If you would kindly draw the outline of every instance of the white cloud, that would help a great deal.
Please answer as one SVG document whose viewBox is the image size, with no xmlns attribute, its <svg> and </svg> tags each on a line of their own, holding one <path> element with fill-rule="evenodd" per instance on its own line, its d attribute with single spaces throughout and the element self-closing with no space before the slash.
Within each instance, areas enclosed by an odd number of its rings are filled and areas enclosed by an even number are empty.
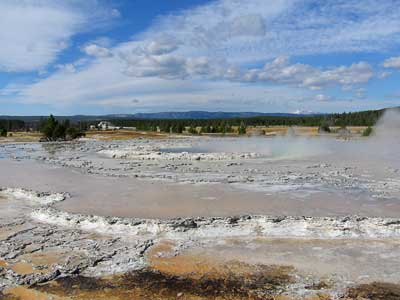
<svg viewBox="0 0 400 300">
<path fill-rule="evenodd" d="M 319 88 L 333 85 L 338 84 L 345 86 L 351 86 L 368 82 L 374 75 L 373 69 L 368 63 L 364 62 L 353 63 L 353 64 L 349 66 L 342 66 L 335 68 L 327 70 L 314 72 L 314 74 L 310 76 L 306 76 L 303 81 L 304 85 L 311 88 Z"/>
<path fill-rule="evenodd" d="M 160 55 L 170 53 L 177 49 L 179 45 L 179 42 L 171 36 L 165 35 L 164 35 L 154 39 L 149 42 L 145 49 L 148 54 L 155 55 Z"/>
<path fill-rule="evenodd" d="M 158 41 L 153 43 L 146 41 L 137 41 L 125 43 L 107 52 L 117 53 L 118 57 L 125 66 L 124 70 L 127 75 L 135 77 L 157 77 L 167 79 L 191 79 L 195 78 L 229 80 L 235 82 L 264 82 L 294 85 L 308 88 L 314 90 L 340 85 L 346 89 L 352 89 L 358 85 L 366 83 L 375 75 L 372 68 L 367 62 L 358 62 L 351 65 L 319 69 L 310 65 L 297 63 L 291 64 L 288 56 L 280 56 L 260 68 L 247 69 L 239 65 L 235 65 L 217 57 L 204 55 L 188 56 L 192 53 L 183 53 L 175 48 L 176 42 L 169 39 L 162 43 Z"/>
<path fill-rule="evenodd" d="M 378 78 L 383 79 L 387 78 L 388 77 L 393 73 L 389 71 L 382 71 L 378 73 Z"/>
<path fill-rule="evenodd" d="M 89 44 L 84 47 L 83 50 L 85 53 L 91 56 L 100 57 L 106 57 L 111 56 L 111 51 L 108 49 L 104 47 L 99 46 L 95 44 Z"/>
<path fill-rule="evenodd" d="M 329 96 L 324 94 L 317 94 L 314 98 L 315 100 L 320 102 L 324 102 L 332 100 L 332 97 Z"/>
<path fill-rule="evenodd" d="M 86 43 L 81 49 L 87 55 L 86 60 L 60 65 L 54 73 L 29 85 L 11 89 L 17 101 L 46 104 L 81 104 L 126 107 L 161 110 L 198 108 L 209 109 L 226 108 L 230 110 L 243 109 L 290 111 L 298 108 L 299 100 L 303 103 L 304 109 L 317 111 L 322 107 L 346 106 L 338 100 L 327 95 L 325 89 L 338 86 L 360 98 L 365 94 L 359 87 L 367 83 L 375 74 L 368 62 L 357 62 L 343 66 L 317 67 L 309 64 L 290 62 L 289 58 L 294 56 L 364 51 L 376 51 L 391 48 L 400 34 L 400 7 L 392 1 L 367 0 L 363 1 L 259 0 L 244 1 L 238 0 L 219 0 L 178 13 L 160 17 L 147 31 L 135 35 L 131 40 L 115 45 L 108 39 L 103 37 Z M 45 11 L 36 8 L 33 1 L 17 2 L 6 1 L 0 3 L 0 10 L 4 3 L 30 3 L 29 10 L 35 22 L 26 21 L 17 26 L 34 28 L 38 21 L 38 28 L 51 28 L 41 33 L 36 31 L 16 34 L 24 39 L 15 41 L 10 37 L 12 48 L 25 49 L 9 55 L 0 48 L 0 69 L 26 70 L 41 69 L 53 61 L 57 55 L 68 43 L 72 35 L 86 27 L 90 14 L 87 9 L 78 10 L 76 5 L 61 6 L 58 1 L 43 0 Z M 24 44 L 29 44 L 36 39 L 41 46 L 30 52 L 24 48 Z M 120 12 L 110 10 L 99 13 L 106 17 L 120 17 Z M 306 106 L 311 104 L 320 107 L 314 109 Z M 393 65 L 393 58 L 385 64 Z M 38 11 L 49 17 L 44 18 Z M 74 4 L 82 2 L 71 0 Z"/>
<path fill-rule="evenodd" d="M 112 17 L 117 18 L 121 17 L 121 12 L 117 9 L 113 8 L 115 9 L 111 9 L 111 13 L 110 13 Z"/>
<path fill-rule="evenodd" d="M 94 60 L 80 60 L 74 63 L 60 66 L 58 72 L 36 83 L 19 88 L 16 92 L 18 101 L 32 103 L 65 105 L 77 103 L 107 107 L 130 107 L 141 110 L 152 109 L 160 110 L 179 109 L 240 109 L 251 108 L 255 110 L 263 109 L 281 111 L 289 111 L 293 108 L 297 108 L 299 101 L 306 102 L 304 98 L 319 103 L 329 102 L 330 97 L 323 94 L 313 95 L 309 89 L 338 85 L 353 85 L 367 81 L 373 75 L 369 75 L 370 68 L 368 64 L 361 63 L 322 70 L 303 64 L 291 64 L 288 57 L 279 57 L 261 68 L 243 72 L 237 67 L 227 65 L 223 62 L 213 61 L 207 56 L 191 57 L 187 58 L 176 53 L 159 55 L 137 54 L 137 42 L 122 44 L 106 51 L 116 55 L 97 55 Z M 265 85 L 265 82 L 281 84 L 279 86 Z"/>
<path fill-rule="evenodd" d="M 306 87 L 314 90 L 318 90 L 323 88 L 337 85 L 341 85 L 345 87 L 352 87 L 352 86 L 368 82 L 373 77 L 374 73 L 372 68 L 368 63 L 364 62 L 354 63 L 349 66 L 340 66 L 321 70 L 309 65 L 303 64 L 290 64 L 288 58 L 282 56 L 277 58 L 270 63 L 268 63 L 261 69 L 254 69 L 250 70 L 244 74 L 243 79 L 249 81 L 270 81 L 283 84 L 293 84 Z"/>
<path fill-rule="evenodd" d="M 363 1 L 355 0 L 339 1 L 331 0 L 325 1 L 303 0 L 273 0 L 269 1 L 261 0 L 244 1 L 234 0 L 219 0 L 181 13 L 161 18 L 157 23 L 139 38 L 150 38 L 161 33 L 172 35 L 181 43 L 180 51 L 186 53 L 224 57 L 228 62 L 248 62 L 269 59 L 282 55 L 292 56 L 327 53 L 373 51 L 387 50 L 396 45 L 400 34 L 400 7 L 396 1 L 367 0 Z"/>
<path fill-rule="evenodd" d="M 386 68 L 400 68 L 400 56 L 396 57 L 392 57 L 384 61 L 383 66 Z"/>
<path fill-rule="evenodd" d="M 63 64 L 65 65 L 60 64 L 55 67 L 62 71 L 70 73 L 74 73 L 76 72 L 76 68 L 74 64 Z"/>
<path fill-rule="evenodd" d="M 232 76 L 232 70 L 222 61 L 213 59 L 207 56 L 188 57 L 173 51 L 175 48 L 175 44 L 171 39 L 160 42 L 160 40 L 148 43 L 148 41 L 140 42 L 133 42 L 121 44 L 109 52 L 116 53 L 116 57 L 125 65 L 124 69 L 124 73 L 130 76 L 137 77 L 156 77 L 168 79 L 174 79 L 178 78 L 183 79 L 196 77 L 211 78 L 216 78 L 223 79 L 225 75 L 224 73 L 229 71 Z"/>
<path fill-rule="evenodd" d="M 356 98 L 361 99 L 365 99 L 366 97 L 365 92 L 366 94 L 366 90 L 363 88 L 358 88 L 355 92 L 355 94 Z"/>
<path fill-rule="evenodd" d="M 202 34 L 204 38 L 207 38 L 207 35 L 211 36 L 220 41 L 218 42 L 231 40 L 240 37 L 263 37 L 266 33 L 266 29 L 265 20 L 263 16 L 255 12 L 254 13 L 245 15 L 240 15 L 227 20 L 225 19 L 221 19 L 221 22 L 217 24 L 213 28 L 209 29 L 202 28 L 197 28 L 198 32 Z"/>
<path fill-rule="evenodd" d="M 167 55 L 149 56 L 132 56 L 127 59 L 127 65 L 125 73 L 131 76 L 138 77 L 156 77 L 169 79 L 184 78 L 187 76 L 185 67 L 186 59 L 182 57 L 165 54 Z"/>
<path fill-rule="evenodd" d="M 264 19 L 261 15 L 257 14 L 251 14 L 249 15 L 245 15 L 237 17 L 233 19 L 230 25 L 231 33 L 232 36 L 264 36 L 266 32 L 265 23 Z"/>
<path fill-rule="evenodd" d="M 393 105 L 393 101 L 389 102 L 379 100 L 373 101 L 362 99 L 341 99 L 333 98 L 323 93 L 316 94 L 308 89 L 301 87 L 281 85 L 266 85 L 262 82 L 248 83 L 223 80 L 197 80 L 165 79 L 157 77 L 131 77 L 120 71 L 125 68 L 125 63 L 116 56 L 98 58 L 94 61 L 76 67 L 76 71 L 72 73 L 61 70 L 33 84 L 9 86 L 0 91 L 0 96 L 13 97 L 13 101 L 28 104 L 44 104 L 56 110 L 60 107 L 64 111 L 67 107 L 71 113 L 79 113 L 82 106 L 93 107 L 88 111 L 95 112 L 113 111 L 118 112 L 122 110 L 126 112 L 150 111 L 221 110 L 287 112 L 298 110 L 300 103 L 302 111 L 313 111 L 317 112 L 370 109 Z M 232 70 L 235 78 L 237 76 L 236 71 Z"/>
<path fill-rule="evenodd" d="M 40 0 L 42 1 L 27 0 L 23 1 L 3 0 L 0 3 L 0 39 L 1 43 L 0 52 L 0 71 L 30 71 L 42 69 L 54 61 L 58 54 L 69 45 L 71 37 L 78 32 L 91 28 L 97 23 L 98 24 L 110 17 L 106 11 L 98 5 L 96 0 L 81 1 Z"/>
<path fill-rule="evenodd" d="M 302 115 L 307 114 L 311 114 L 316 113 L 310 110 L 300 109 L 298 109 L 292 112 L 293 114 Z"/>
<path fill-rule="evenodd" d="M 131 111 L 139 111 L 186 110 L 190 109 L 231 110 L 234 106 L 235 110 L 266 110 L 285 111 L 297 102 L 293 100 L 293 95 L 305 98 L 311 94 L 307 91 L 293 87 L 279 87 L 230 82 L 226 81 L 166 79 L 155 77 L 131 77 L 120 71 L 124 66 L 124 62 L 114 56 L 105 58 L 99 58 L 94 62 L 77 69 L 74 73 L 67 72 L 60 70 L 54 74 L 33 84 L 11 88 L 16 101 L 31 104 L 45 104 L 54 107 L 60 106 L 64 107 L 71 106 L 77 108 L 82 105 L 97 107 L 127 109 Z"/>
</svg>

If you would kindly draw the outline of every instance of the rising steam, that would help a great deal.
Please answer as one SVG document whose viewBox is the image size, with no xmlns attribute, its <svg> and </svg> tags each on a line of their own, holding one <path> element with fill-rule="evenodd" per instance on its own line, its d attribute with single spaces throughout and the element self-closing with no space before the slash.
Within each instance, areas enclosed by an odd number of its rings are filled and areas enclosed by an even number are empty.
<svg viewBox="0 0 400 300">
<path fill-rule="evenodd" d="M 345 141 L 331 137 L 306 137 L 289 134 L 285 136 L 271 137 L 252 137 L 211 139 L 206 141 L 200 141 L 197 147 L 203 151 L 210 152 L 238 152 L 247 153 L 251 152 L 260 154 L 268 158 L 275 159 L 304 159 L 312 157 L 321 157 L 334 156 L 339 159 L 361 161 L 366 160 L 383 161 L 397 165 L 400 160 L 400 114 L 399 110 L 387 110 L 375 126 L 373 135 L 368 138 L 355 138 L 348 141 Z"/>
</svg>

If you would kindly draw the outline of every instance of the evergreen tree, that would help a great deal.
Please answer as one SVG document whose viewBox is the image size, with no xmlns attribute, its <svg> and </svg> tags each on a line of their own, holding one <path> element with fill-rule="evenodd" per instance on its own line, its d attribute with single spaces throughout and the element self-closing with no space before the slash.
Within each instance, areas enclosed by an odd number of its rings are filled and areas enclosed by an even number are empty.
<svg viewBox="0 0 400 300">
<path fill-rule="evenodd" d="M 70 139 L 75 139 L 80 137 L 84 135 L 80 130 L 76 128 L 71 126 L 70 120 L 66 120 L 61 123 L 55 119 L 53 115 L 50 115 L 48 119 L 41 121 L 41 132 L 43 133 L 45 140 L 50 141 L 54 141 Z M 79 128 L 83 124 L 78 124 Z"/>
<path fill-rule="evenodd" d="M 369 126 L 363 131 L 362 136 L 366 136 L 364 137 L 370 136 L 373 132 L 373 131 L 372 127 Z"/>
<path fill-rule="evenodd" d="M 52 140 L 54 137 L 53 133 L 58 124 L 58 122 L 54 117 L 53 115 L 50 115 L 48 119 L 45 121 L 44 122 L 42 126 L 41 131 L 46 139 L 48 140 Z"/>
<path fill-rule="evenodd" d="M 52 140 L 65 140 L 66 136 L 66 129 L 64 125 L 58 123 L 54 129 L 52 135 Z"/>
<path fill-rule="evenodd" d="M 0 136 L 2 137 L 6 137 L 7 135 L 7 130 L 4 128 L 0 128 Z"/>
<path fill-rule="evenodd" d="M 240 123 L 240 125 L 238 129 L 238 133 L 239 135 L 243 135 L 246 134 L 246 126 L 243 121 Z"/>
</svg>

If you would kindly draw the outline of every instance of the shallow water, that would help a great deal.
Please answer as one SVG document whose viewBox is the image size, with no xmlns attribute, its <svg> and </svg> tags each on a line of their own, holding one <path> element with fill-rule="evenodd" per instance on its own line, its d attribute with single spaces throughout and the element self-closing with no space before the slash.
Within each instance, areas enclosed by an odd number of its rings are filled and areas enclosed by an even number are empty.
<svg viewBox="0 0 400 300">
<path fill-rule="evenodd" d="M 109 216 L 156 218 L 165 218 L 191 216 L 226 216 L 243 214 L 328 216 L 358 214 L 356 215 L 398 217 L 400 213 L 400 180 L 396 167 L 399 154 L 394 147 L 387 147 L 385 153 L 391 153 L 391 159 L 380 158 L 378 153 L 369 155 L 373 143 L 368 140 L 344 142 L 333 139 L 317 138 L 291 138 L 287 137 L 271 138 L 221 138 L 173 139 L 160 141 L 142 140 L 111 142 L 84 141 L 75 143 L 37 144 L 4 144 L 0 149 L 0 181 L 2 187 L 20 187 L 40 191 L 68 192 L 73 196 L 56 207 L 71 212 Z M 189 161 L 180 159 L 165 161 L 161 155 L 152 160 L 134 161 L 127 159 L 114 159 L 100 155 L 97 151 L 104 149 L 128 150 L 138 146 L 159 149 L 163 152 L 178 153 L 183 151 L 194 153 L 254 152 L 262 156 L 249 159 L 236 158 L 218 161 Z M 42 157 L 50 159 L 45 161 L 35 159 Z M 274 156 L 279 159 L 268 160 Z"/>
<path fill-rule="evenodd" d="M 69 212 L 110 216 L 138 217 L 149 218 L 165 218 L 191 216 L 226 216 L 242 214 L 291 215 L 325 216 L 354 214 L 370 216 L 390 216 L 397 217 L 400 213 L 400 203 L 394 200 L 376 201 L 362 195 L 337 190 L 315 191 L 299 190 L 286 193 L 271 193 L 239 189 L 231 185 L 215 184 L 176 184 L 159 181 L 151 181 L 132 178 L 118 178 L 84 174 L 76 170 L 50 166 L 40 163 L 29 161 L 16 162 L 3 160 L 0 164 L 0 181 L 3 186 L 12 187 L 19 187 L 42 191 L 69 192 L 72 197 L 55 206 Z"/>
<path fill-rule="evenodd" d="M 258 238 L 239 239 L 231 238 L 221 239 L 213 243 L 203 244 L 199 247 L 189 248 L 179 256 L 171 255 L 161 256 L 154 250 L 151 262 L 156 262 L 159 268 L 159 261 L 165 261 L 163 267 L 166 272 L 176 272 L 177 266 L 181 265 L 186 266 L 182 262 L 186 255 L 187 263 L 191 269 L 203 270 L 209 261 L 244 261 L 253 265 L 288 265 L 305 274 L 324 278 L 332 274 L 345 274 L 348 280 L 359 282 L 368 282 L 382 280 L 384 275 L 386 281 L 398 283 L 400 279 L 400 241 L 395 239 L 391 240 L 384 240 L 342 239 L 338 240 L 318 239 Z M 169 260 L 171 265 L 167 264 Z"/>
</svg>

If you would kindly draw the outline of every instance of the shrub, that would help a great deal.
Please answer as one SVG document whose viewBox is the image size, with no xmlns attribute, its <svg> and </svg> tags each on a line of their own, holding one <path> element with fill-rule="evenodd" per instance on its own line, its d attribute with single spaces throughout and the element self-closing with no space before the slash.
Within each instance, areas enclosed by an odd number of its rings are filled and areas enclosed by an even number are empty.
<svg viewBox="0 0 400 300">
<path fill-rule="evenodd" d="M 351 132 L 347 127 L 343 126 L 337 130 L 338 136 L 338 137 L 346 139 L 349 139 L 351 136 Z"/>
<path fill-rule="evenodd" d="M 3 137 L 7 137 L 7 130 L 3 128 L 0 128 L 0 136 Z"/>
<path fill-rule="evenodd" d="M 366 136 L 364 137 L 370 136 L 373 132 L 373 130 L 371 126 L 369 126 L 363 131 L 362 136 Z"/>
<path fill-rule="evenodd" d="M 331 132 L 331 130 L 328 123 L 327 122 L 323 122 L 319 127 L 318 132 L 329 133 Z"/>
<path fill-rule="evenodd" d="M 79 138 L 85 136 L 85 134 L 77 129 L 73 127 L 70 127 L 66 129 L 66 138 L 69 139 L 74 139 Z"/>
<path fill-rule="evenodd" d="M 190 127 L 188 130 L 189 133 L 192 134 L 198 134 L 197 129 L 195 127 L 191 126 Z"/>
</svg>

